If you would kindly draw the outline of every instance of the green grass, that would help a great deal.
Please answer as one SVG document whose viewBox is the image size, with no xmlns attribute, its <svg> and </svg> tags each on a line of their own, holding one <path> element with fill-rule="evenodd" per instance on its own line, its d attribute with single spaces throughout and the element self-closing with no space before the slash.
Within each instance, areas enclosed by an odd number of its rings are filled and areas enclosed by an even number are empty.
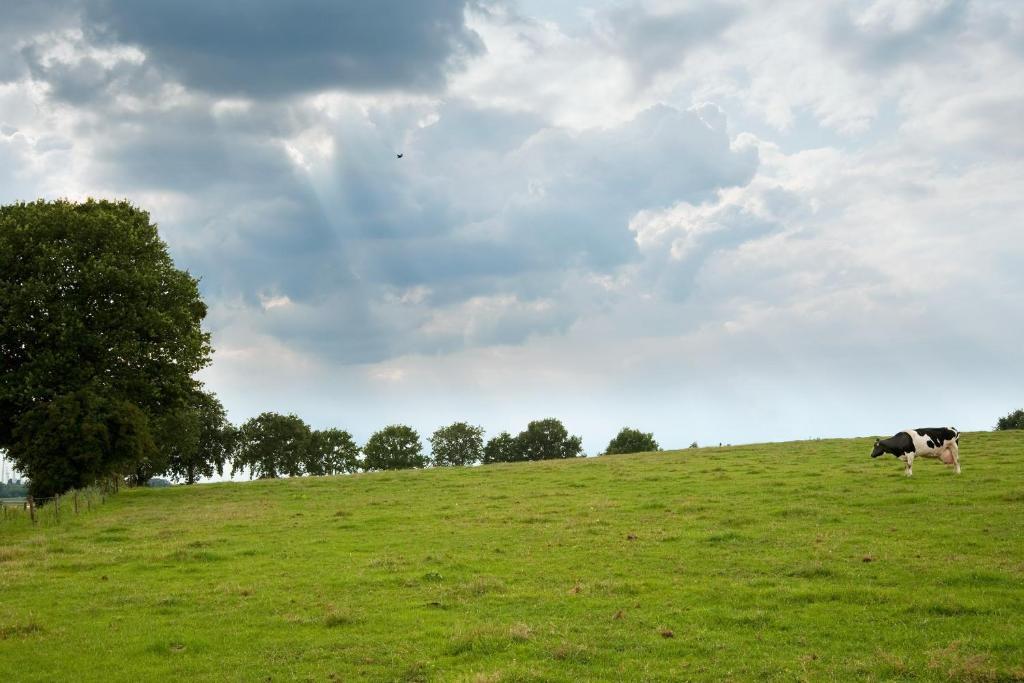
<svg viewBox="0 0 1024 683">
<path fill-rule="evenodd" d="M 909 480 L 895 458 L 870 460 L 870 439 L 828 440 L 469 468 L 126 491 L 89 514 L 49 527 L 0 526 L 0 670 L 13 680 L 453 680 L 459 681 L 638 680 L 1024 680 L 1024 431 L 964 435 L 961 477 L 935 461 L 918 461 Z"/>
</svg>

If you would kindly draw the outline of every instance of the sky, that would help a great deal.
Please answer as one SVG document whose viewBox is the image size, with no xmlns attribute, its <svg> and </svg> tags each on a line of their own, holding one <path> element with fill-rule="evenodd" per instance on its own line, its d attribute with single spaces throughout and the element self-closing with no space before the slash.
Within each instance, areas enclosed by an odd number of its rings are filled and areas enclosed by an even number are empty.
<svg viewBox="0 0 1024 683">
<path fill-rule="evenodd" d="M 0 203 L 43 198 L 126 198 L 150 212 L 177 265 L 200 279 L 216 355 L 201 377 L 239 423 L 264 411 L 295 412 L 316 428 L 341 427 L 361 441 L 386 424 L 405 423 L 426 435 L 456 420 L 516 434 L 532 419 L 558 416 L 594 455 L 625 425 L 650 431 L 663 447 L 885 434 L 920 425 L 990 430 L 998 417 L 1024 405 L 1024 10 L 1020 0 L 595 0 L 334 0 L 252 1 L 12 0 L 0 25 Z"/>
</svg>

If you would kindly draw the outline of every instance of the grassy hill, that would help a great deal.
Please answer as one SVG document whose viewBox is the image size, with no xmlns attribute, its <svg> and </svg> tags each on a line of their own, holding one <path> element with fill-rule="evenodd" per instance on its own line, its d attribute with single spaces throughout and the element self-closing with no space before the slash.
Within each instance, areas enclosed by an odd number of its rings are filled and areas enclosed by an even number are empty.
<svg viewBox="0 0 1024 683">
<path fill-rule="evenodd" d="M 566 461 L 126 491 L 92 513 L 50 528 L 0 527 L 0 674 L 11 680 L 462 680 L 469 681 L 598 680 L 1024 680 L 1024 432 L 966 434 L 962 440 L 963 475 L 957 477 L 937 461 L 919 461 L 910 480 L 894 458 L 870 460 L 871 439 L 829 440 L 704 449 Z"/>
</svg>

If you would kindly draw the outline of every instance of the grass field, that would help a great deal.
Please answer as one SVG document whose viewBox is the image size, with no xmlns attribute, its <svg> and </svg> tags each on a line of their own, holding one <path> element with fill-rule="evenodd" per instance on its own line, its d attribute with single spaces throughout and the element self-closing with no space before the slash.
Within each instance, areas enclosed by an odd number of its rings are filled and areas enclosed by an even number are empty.
<svg viewBox="0 0 1024 683">
<path fill-rule="evenodd" d="M 463 680 L 467 681 L 614 680 L 1024 680 L 1024 432 L 964 434 L 960 477 L 936 461 L 918 461 L 909 480 L 895 458 L 869 459 L 870 439 L 826 440 L 508 465 L 125 491 L 91 513 L 51 527 L 0 526 L 0 675 L 6 680 Z"/>
</svg>

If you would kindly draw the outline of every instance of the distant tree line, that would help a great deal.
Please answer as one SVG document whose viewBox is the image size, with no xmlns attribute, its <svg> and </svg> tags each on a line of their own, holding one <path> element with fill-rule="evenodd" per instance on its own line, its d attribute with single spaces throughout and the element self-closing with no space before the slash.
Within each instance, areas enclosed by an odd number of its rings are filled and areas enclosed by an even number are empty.
<svg viewBox="0 0 1024 683">
<path fill-rule="evenodd" d="M 9 479 L 6 483 L 1 481 L 0 482 L 0 498 L 22 498 L 28 493 L 28 487 L 19 480 Z"/>
<path fill-rule="evenodd" d="M 554 418 L 532 421 L 516 438 L 505 432 L 485 443 L 483 428 L 461 421 L 439 428 L 429 437 L 430 453 L 426 452 L 418 431 L 407 425 L 399 424 L 387 426 L 372 434 L 362 447 L 358 446 L 349 432 L 339 429 L 313 430 L 299 417 L 268 412 L 251 419 L 239 427 L 232 468 L 232 474 L 247 470 L 252 478 L 276 478 L 282 476 L 325 475 L 372 471 L 438 467 L 468 466 L 487 463 L 570 458 L 583 456 L 581 437 L 570 435 L 562 423 Z"/>
</svg>

